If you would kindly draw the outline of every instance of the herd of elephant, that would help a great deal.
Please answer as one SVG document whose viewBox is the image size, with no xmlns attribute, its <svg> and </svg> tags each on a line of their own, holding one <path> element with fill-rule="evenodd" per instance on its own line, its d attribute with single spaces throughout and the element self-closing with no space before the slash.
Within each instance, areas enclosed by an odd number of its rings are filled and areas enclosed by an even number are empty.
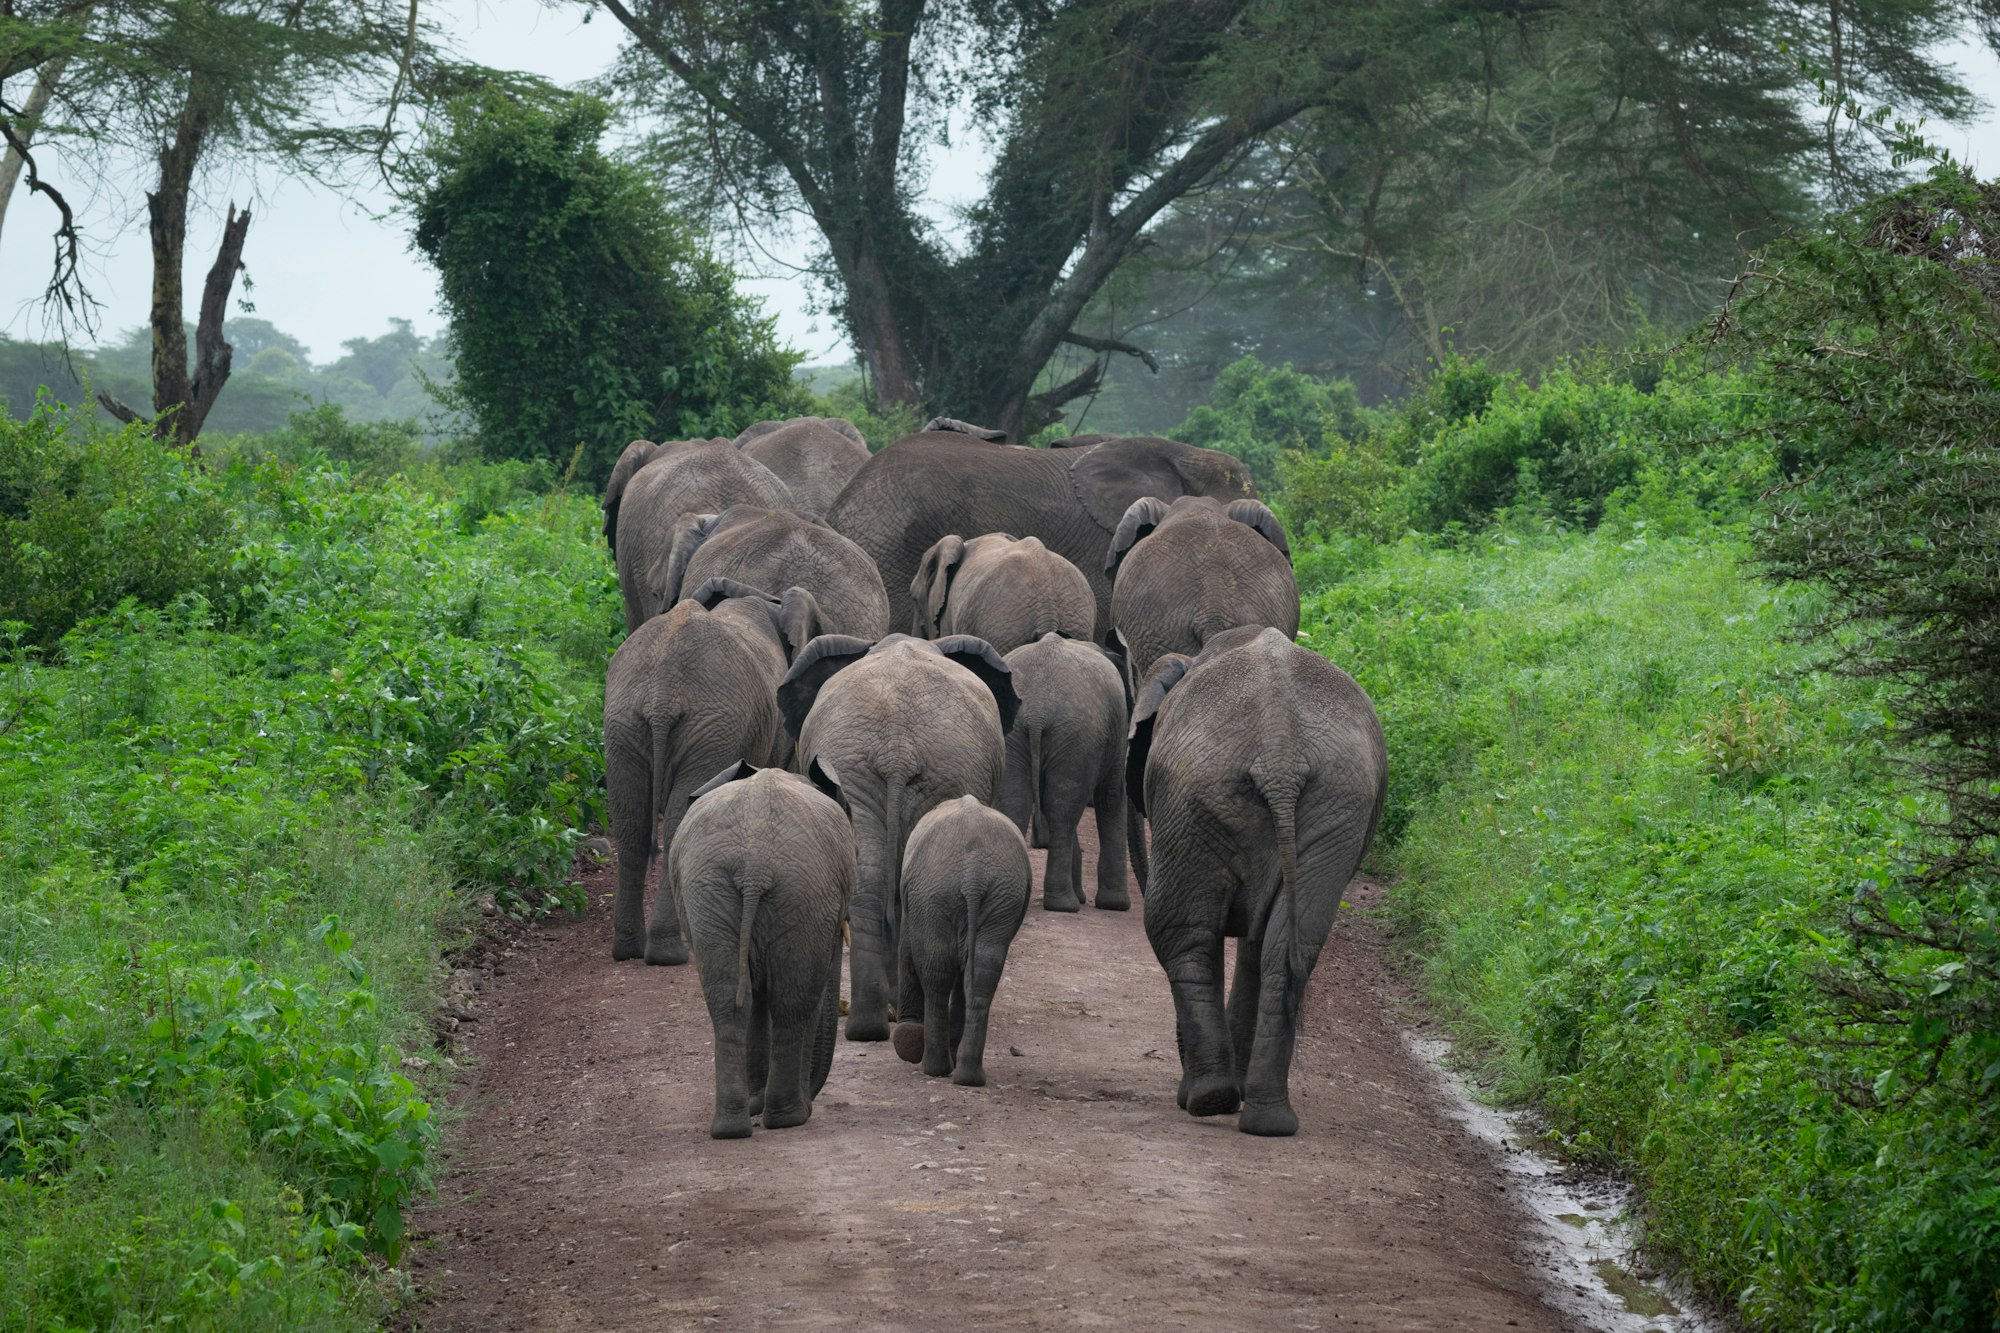
<svg viewBox="0 0 2000 1333">
<path fill-rule="evenodd" d="M 603 518 L 625 605 L 628 636 L 608 664 L 604 715 L 607 789 L 618 863 L 612 958 L 696 964 L 714 1029 L 716 1138 L 804 1123 L 834 1056 L 844 939 L 851 969 L 845 1038 L 885 1041 L 928 1074 L 980 1086 L 989 1008 L 1031 894 L 1029 844 L 1046 849 L 1043 907 L 1073 913 L 1083 902 L 1078 823 L 1093 808 L 1099 840 L 1094 906 L 1126 910 L 1128 861 L 1145 898 L 1144 929 L 1172 989 L 1182 1070 L 1178 1103 L 1195 1116 L 1231 1114 L 1253 1135 L 1295 1134 L 1288 1079 L 1303 990 L 1382 810 L 1387 760 L 1373 704 L 1351 677 L 1296 642 L 1300 611 L 1286 535 L 1232 456 L 1163 439 L 1081 435 L 1042 450 L 942 417 L 873 455 L 849 422 L 810 417 L 755 425 L 737 438 L 629 445 L 607 484 Z M 665 870 L 649 916 L 644 887 L 654 852 L 665 849 Z M 1224 996 L 1224 938 L 1239 938 L 1233 982 Z"/>
</svg>

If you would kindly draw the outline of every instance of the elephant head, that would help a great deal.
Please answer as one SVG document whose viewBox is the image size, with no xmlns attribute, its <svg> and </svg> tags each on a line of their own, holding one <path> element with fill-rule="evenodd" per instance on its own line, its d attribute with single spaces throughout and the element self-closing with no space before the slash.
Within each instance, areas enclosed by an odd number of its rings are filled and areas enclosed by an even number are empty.
<svg viewBox="0 0 2000 1333">
<path fill-rule="evenodd" d="M 1167 696 L 1192 667 L 1195 659 L 1185 654 L 1169 653 L 1159 658 L 1136 694 L 1132 708 L 1127 747 L 1126 794 L 1133 805 L 1142 815 L 1146 813 L 1144 786 L 1145 765 L 1150 753 L 1156 716 Z"/>
<path fill-rule="evenodd" d="M 635 440 L 627 445 L 616 462 L 607 483 L 603 503 L 603 531 L 608 546 L 615 552 L 615 537 L 619 507 L 626 487 L 633 475 L 654 458 L 661 446 L 649 440 Z"/>
<path fill-rule="evenodd" d="M 1068 472 L 1078 500 L 1103 529 L 1113 532 L 1136 497 L 1210 496 L 1224 501 L 1255 496 L 1247 466 L 1227 454 L 1154 437 L 1118 437 L 1082 450 Z"/>
<path fill-rule="evenodd" d="M 788 731 L 797 739 L 823 686 L 835 675 L 862 658 L 898 643 L 917 643 L 972 673 L 991 693 L 999 713 L 1002 734 L 1011 729 L 1020 704 L 1006 660 L 983 640 L 958 634 L 929 642 L 894 633 L 875 643 L 851 636 L 829 634 L 816 637 L 796 660 L 776 691 L 780 712 Z"/>
<path fill-rule="evenodd" d="M 748 607 L 755 607 L 765 615 L 778 639 L 788 668 L 797 662 L 800 653 L 821 635 L 821 616 L 817 601 L 807 589 L 790 587 L 779 597 L 722 577 L 715 577 L 707 580 L 688 597 L 707 611 L 714 611 L 724 603 L 740 600 Z"/>
<path fill-rule="evenodd" d="M 1107 553 L 1104 569 L 1107 576 L 1115 578 L 1120 565 L 1134 546 L 1158 528 L 1177 510 L 1192 508 L 1201 497 L 1188 497 L 1172 503 L 1148 496 L 1135 501 L 1120 518 Z M 1290 556 L 1288 539 L 1275 513 L 1256 499 L 1239 499 L 1222 506 L 1224 518 L 1253 529 L 1289 561 Z"/>
<path fill-rule="evenodd" d="M 928 639 L 939 632 L 952 578 L 963 565 L 968 545 L 963 537 L 953 534 L 942 538 L 926 551 L 911 586 L 911 594 L 917 617 L 913 632 Z"/>
</svg>

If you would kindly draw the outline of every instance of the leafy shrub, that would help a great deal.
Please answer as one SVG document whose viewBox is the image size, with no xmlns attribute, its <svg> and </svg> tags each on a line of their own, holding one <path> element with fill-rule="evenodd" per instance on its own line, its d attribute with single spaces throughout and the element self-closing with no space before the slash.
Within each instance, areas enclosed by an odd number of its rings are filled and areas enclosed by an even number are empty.
<svg viewBox="0 0 2000 1333">
<path fill-rule="evenodd" d="M 265 435 L 204 442 L 205 453 L 214 461 L 225 463 L 248 451 L 295 466 L 308 468 L 327 463 L 338 465 L 356 476 L 377 479 L 416 470 L 429 456 L 422 427 L 413 420 L 358 421 L 349 418 L 340 406 L 326 402 L 291 414 L 282 429 Z"/>
<path fill-rule="evenodd" d="M 523 915 L 568 902 L 574 838 L 599 817 L 602 670 L 623 623 L 590 499 L 519 492 L 526 465 L 424 466 L 421 477 L 369 476 L 330 462 L 284 463 L 250 440 L 184 477 L 194 501 L 221 507 L 231 520 L 236 587 L 227 608 L 188 592 L 155 609 L 129 599 L 70 628 L 52 651 L 0 634 L 0 1235 L 0 1328 L 25 1309 L 39 1327 L 171 1322 L 226 1328 L 373 1326 L 360 1257 L 397 1255 L 405 1206 L 424 1185 L 433 1133 L 424 1092 L 401 1054 L 429 1041 L 441 945 L 465 914 L 457 888 L 492 894 Z M 458 480 L 468 481 L 481 516 L 467 525 Z"/>
<path fill-rule="evenodd" d="M 2000 1313 L 2000 1206 L 1995 1119 L 1948 1079 L 1926 1084 L 1903 1072 L 1917 1033 L 1891 1027 L 1888 1041 L 1854 1042 L 1825 978 L 1849 975 L 1880 946 L 1841 930 L 1856 885 L 1892 884 L 1934 815 L 1886 758 L 1897 735 L 1886 682 L 1849 682 L 1817 671 L 1789 631 L 1822 606 L 1815 592 L 1770 589 L 1741 568 L 1749 545 L 1710 518 L 1675 536 L 1634 521 L 1588 533 L 1527 524 L 1440 540 L 1409 535 L 1306 601 L 1303 639 L 1356 676 L 1381 710 L 1390 756 L 1390 802 L 1377 855 L 1398 875 L 1389 903 L 1438 1003 L 1505 1096 L 1538 1103 L 1573 1156 L 1622 1166 L 1642 1186 L 1648 1241 L 1705 1290 L 1769 1329 L 1989 1328 Z M 1910 984 L 1950 991 L 1963 975 L 1939 952 L 1905 972 Z"/>
<path fill-rule="evenodd" d="M 0 620 L 21 622 L 28 641 L 46 646 L 83 618 L 109 610 L 126 597 L 157 608 L 190 591 L 223 602 L 240 580 L 234 556 L 239 534 L 234 516 L 186 457 L 152 439 L 141 425 L 111 431 L 94 425 L 87 412 L 44 402 L 26 422 L 0 417 Z"/>
<path fill-rule="evenodd" d="M 590 98 L 557 93 L 536 101 L 491 91 L 459 99 L 427 152 L 416 207 L 416 247 L 437 267 L 457 358 L 452 403 L 470 413 L 487 456 L 566 465 L 579 441 L 585 445 L 579 476 L 592 488 L 602 483 L 624 445 L 637 436 L 661 440 L 729 435 L 756 420 L 802 411 L 807 397 L 791 376 L 799 357 L 778 347 L 769 323 L 735 288 L 731 269 L 711 254 L 690 219 L 676 215 L 641 169 L 606 156 L 597 145 L 610 118 L 607 106 Z"/>
<path fill-rule="evenodd" d="M 1171 438 L 1229 453 L 1246 464 L 1261 495 L 1276 495 L 1280 487 L 1279 459 L 1286 450 L 1320 455 L 1335 442 L 1361 434 L 1368 417 L 1352 384 L 1345 380 L 1320 380 L 1295 370 L 1290 364 L 1273 368 L 1247 356 L 1225 368 L 1215 380 L 1211 402 L 1196 408 L 1182 424 L 1169 433 Z"/>
</svg>

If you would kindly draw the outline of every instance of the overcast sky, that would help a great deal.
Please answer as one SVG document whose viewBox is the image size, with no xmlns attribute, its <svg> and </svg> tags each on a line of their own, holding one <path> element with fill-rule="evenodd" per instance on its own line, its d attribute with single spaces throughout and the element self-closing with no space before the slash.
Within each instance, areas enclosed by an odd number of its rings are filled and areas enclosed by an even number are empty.
<svg viewBox="0 0 2000 1333">
<path fill-rule="evenodd" d="M 304 341 L 320 363 L 338 357 L 343 340 L 382 333 L 391 317 L 409 318 L 423 334 L 440 329 L 434 277 L 409 249 L 407 226 L 379 194 L 348 201 L 305 183 L 268 178 L 233 182 L 234 197 L 256 211 L 244 253 L 257 314 Z M 601 74 L 613 59 L 621 29 L 604 17 L 584 24 L 578 7 L 547 8 L 535 0 L 449 0 L 445 7 L 462 54 L 491 66 L 527 70 L 566 84 Z M 146 321 L 150 277 L 142 192 L 148 171 L 134 163 L 129 179 L 79 180 L 54 153 L 43 169 L 82 211 L 95 252 L 85 261 L 90 284 L 102 305 L 102 337 L 111 338 Z M 47 277 L 50 254 L 48 205 L 23 193 L 12 204 L 0 242 L 0 330 L 21 339 L 41 336 L 42 320 L 33 303 Z M 845 359 L 848 349 L 830 317 L 810 314 L 804 281 L 767 262 L 768 274 L 744 282 L 776 318 L 781 338 L 816 363 Z M 1969 42 L 1947 53 L 1989 107 L 1981 123 L 1963 130 L 1933 130 L 1933 137 L 1989 173 L 2000 167 L 2000 62 L 1981 44 Z M 959 132 L 954 149 L 934 151 L 926 211 L 942 223 L 979 192 L 987 154 L 975 136 Z M 191 310 L 220 234 L 220 214 L 191 218 L 186 279 Z M 799 258 L 804 237 L 769 245 L 779 260 Z"/>
</svg>

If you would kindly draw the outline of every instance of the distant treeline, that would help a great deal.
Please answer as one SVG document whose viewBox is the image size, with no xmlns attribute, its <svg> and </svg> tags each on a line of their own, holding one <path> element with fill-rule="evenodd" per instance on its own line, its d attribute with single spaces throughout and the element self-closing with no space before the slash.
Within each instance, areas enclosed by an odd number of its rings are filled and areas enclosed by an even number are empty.
<svg viewBox="0 0 2000 1333">
<path fill-rule="evenodd" d="M 446 339 L 419 336 L 406 319 L 390 319 L 387 334 L 344 341 L 344 355 L 324 365 L 315 365 L 304 343 L 263 318 L 244 317 L 226 321 L 223 330 L 233 350 L 231 374 L 205 426 L 218 433 L 263 433 L 281 429 L 294 411 L 330 402 L 353 421 L 415 420 L 431 439 L 451 428 L 451 414 L 433 398 L 432 387 L 449 384 L 454 376 Z M 73 349 L 66 359 L 59 344 L 12 340 L 0 334 L 0 410 L 17 419 L 27 418 L 41 393 L 69 405 L 95 404 L 95 395 L 102 391 L 144 413 L 151 411 L 151 330 L 139 326 L 97 349 Z"/>
</svg>

